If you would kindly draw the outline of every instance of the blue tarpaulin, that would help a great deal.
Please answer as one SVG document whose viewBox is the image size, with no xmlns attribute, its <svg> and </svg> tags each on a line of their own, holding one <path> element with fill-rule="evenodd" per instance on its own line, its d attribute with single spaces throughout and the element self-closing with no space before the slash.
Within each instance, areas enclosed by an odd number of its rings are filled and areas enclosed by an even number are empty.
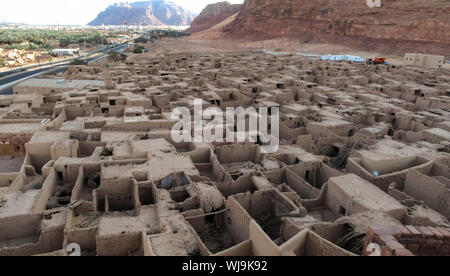
<svg viewBox="0 0 450 276">
<path fill-rule="evenodd" d="M 323 61 L 343 61 L 360 62 L 365 62 L 365 59 L 362 57 L 347 55 L 324 55 L 326 56 L 322 56 L 321 59 Z"/>
</svg>

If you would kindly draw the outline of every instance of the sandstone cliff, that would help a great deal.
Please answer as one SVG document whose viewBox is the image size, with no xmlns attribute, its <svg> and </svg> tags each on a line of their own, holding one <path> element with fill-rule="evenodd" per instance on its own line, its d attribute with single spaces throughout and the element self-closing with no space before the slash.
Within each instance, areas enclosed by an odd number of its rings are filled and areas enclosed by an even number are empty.
<svg viewBox="0 0 450 276">
<path fill-rule="evenodd" d="M 195 18 L 187 32 L 194 33 L 202 31 L 210 28 L 223 21 L 231 16 L 240 10 L 242 6 L 241 4 L 232 4 L 227 1 L 217 3 L 208 5 L 200 14 L 200 15 Z"/>
<path fill-rule="evenodd" d="M 173 26 L 185 26 L 190 25 L 195 16 L 192 13 L 173 3 L 173 2 L 162 0 L 153 0 L 151 1 L 146 1 L 127 3 L 118 3 L 110 6 L 104 11 L 99 14 L 96 19 L 89 23 L 89 25 L 97 26 L 102 24 L 107 25 L 123 25 L 127 23 L 130 25 L 139 25 L 162 26 L 166 25 Z"/>
<path fill-rule="evenodd" d="M 280 37 L 291 37 L 303 42 L 328 42 L 351 46 L 356 48 L 394 53 L 403 53 L 407 51 L 421 52 L 450 55 L 450 0 L 381 0 L 382 8 L 369 8 L 365 0 L 246 0 L 235 20 L 224 28 L 224 33 L 236 38 L 244 38 L 252 40 L 266 39 Z"/>
</svg>

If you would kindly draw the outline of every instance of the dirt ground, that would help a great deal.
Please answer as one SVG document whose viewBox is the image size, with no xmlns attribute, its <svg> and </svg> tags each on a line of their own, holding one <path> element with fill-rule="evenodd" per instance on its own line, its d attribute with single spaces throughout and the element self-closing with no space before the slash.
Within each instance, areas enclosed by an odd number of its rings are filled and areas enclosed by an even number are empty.
<svg viewBox="0 0 450 276">
<path fill-rule="evenodd" d="M 198 233 L 201 239 L 207 248 L 214 254 L 220 252 L 229 248 L 235 245 L 231 236 L 223 227 L 218 226 L 214 224 L 208 224 L 205 231 Z"/>
<path fill-rule="evenodd" d="M 12 173 L 19 172 L 21 168 L 24 161 L 24 157 L 3 156 L 0 156 L 0 173 Z"/>
<path fill-rule="evenodd" d="M 245 52 L 253 50 L 259 50 L 263 49 L 269 51 L 298 53 L 316 55 L 351 55 L 360 56 L 365 58 L 386 57 L 388 63 L 395 65 L 402 65 L 403 61 L 401 56 L 389 55 L 385 55 L 382 53 L 354 50 L 348 47 L 344 46 L 329 44 L 324 44 L 302 43 L 296 40 L 285 38 L 260 41 L 237 41 L 226 39 L 218 39 L 212 40 L 194 35 L 195 36 L 175 39 L 171 38 L 165 38 L 146 45 L 146 49 L 151 53 L 157 52 L 163 54 L 166 50 L 195 53 L 216 53 L 239 52 Z M 445 64 L 444 68 L 450 69 L 450 64 Z"/>
</svg>

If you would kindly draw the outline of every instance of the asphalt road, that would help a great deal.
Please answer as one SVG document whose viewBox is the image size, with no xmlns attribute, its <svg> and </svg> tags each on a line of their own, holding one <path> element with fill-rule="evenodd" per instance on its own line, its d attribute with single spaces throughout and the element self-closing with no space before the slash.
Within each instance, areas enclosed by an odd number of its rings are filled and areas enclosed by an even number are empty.
<svg viewBox="0 0 450 276">
<path fill-rule="evenodd" d="M 70 63 L 61 63 L 63 64 L 53 65 L 54 66 L 44 68 L 26 71 L 14 74 L 15 75 L 8 76 L 0 79 L 0 86 L 5 85 L 12 82 L 31 76 L 42 72 L 47 71 L 58 66 L 68 65 Z"/>
<path fill-rule="evenodd" d="M 23 72 L 30 70 L 34 70 L 39 68 L 37 67 L 47 67 L 53 65 L 57 65 L 61 63 L 64 63 L 64 60 L 59 60 L 61 61 L 57 61 L 42 63 L 41 65 L 35 64 L 14 68 L 7 71 L 4 71 L 0 72 L 0 78 L 1 78 L 18 73 Z M 116 50 L 121 49 L 126 45 L 120 45 L 115 47 L 111 45 L 91 52 L 87 53 L 88 55 L 92 55 L 96 54 L 100 52 L 111 51 L 118 51 Z M 77 59 L 76 57 L 65 60 L 67 61 L 71 61 Z"/>
<path fill-rule="evenodd" d="M 44 68 L 17 73 L 11 76 L 0 79 L 0 86 L 3 86 L 17 81 L 40 73 L 53 71 L 53 72 L 57 73 L 64 72 L 69 66 L 71 62 L 65 62 L 60 64 L 54 65 Z M 0 91 L 0 95 L 4 95 L 13 94 L 13 84 L 5 87 Z M 98 56 L 86 59 L 89 62 L 93 61 L 100 58 L 104 57 L 104 55 L 100 55 Z"/>
<path fill-rule="evenodd" d="M 5 95 L 13 93 L 13 83 L 9 86 L 7 85 L 26 78 L 40 73 L 53 71 L 57 73 L 64 72 L 69 66 L 72 61 L 64 62 L 49 66 L 43 68 L 30 70 L 14 74 L 6 77 L 0 78 L 0 95 Z M 88 63 L 98 59 L 105 57 L 105 54 L 100 54 L 100 55 L 92 57 L 85 59 Z M 120 50 L 124 47 L 122 46 L 115 49 L 115 51 Z"/>
</svg>

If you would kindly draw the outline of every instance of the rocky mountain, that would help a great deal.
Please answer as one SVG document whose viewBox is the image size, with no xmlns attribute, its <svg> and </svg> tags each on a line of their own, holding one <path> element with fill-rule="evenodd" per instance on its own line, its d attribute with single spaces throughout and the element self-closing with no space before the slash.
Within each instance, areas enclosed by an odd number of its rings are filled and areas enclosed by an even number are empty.
<svg viewBox="0 0 450 276">
<path fill-rule="evenodd" d="M 127 3 L 119 3 L 111 5 L 104 11 L 99 14 L 96 19 L 89 23 L 88 25 L 94 26 L 103 25 L 123 25 L 127 23 L 130 25 L 140 25 L 163 26 L 185 26 L 190 25 L 195 17 L 192 13 L 177 5 L 172 2 L 163 0 L 154 0 L 150 1 L 146 1 Z"/>
<path fill-rule="evenodd" d="M 336 43 L 362 49 L 399 53 L 409 51 L 450 55 L 450 0 L 381 0 L 382 6 L 378 8 L 369 8 L 366 0 L 246 0 L 236 18 L 224 28 L 224 34 L 236 38 L 243 38 L 255 40 L 282 37 L 291 37 L 306 42 L 317 42 Z"/>
<path fill-rule="evenodd" d="M 208 5 L 200 14 L 200 15 L 195 18 L 187 32 L 194 33 L 202 31 L 210 28 L 223 21 L 231 16 L 240 10 L 242 6 L 241 4 L 232 4 L 227 1 L 217 3 Z"/>
</svg>

